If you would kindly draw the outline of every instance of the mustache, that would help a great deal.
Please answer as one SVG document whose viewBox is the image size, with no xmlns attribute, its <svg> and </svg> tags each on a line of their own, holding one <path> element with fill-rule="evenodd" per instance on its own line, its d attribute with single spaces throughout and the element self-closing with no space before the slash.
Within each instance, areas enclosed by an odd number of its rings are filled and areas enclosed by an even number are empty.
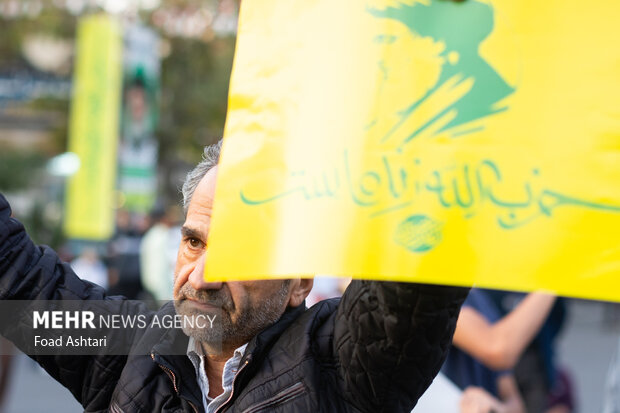
<svg viewBox="0 0 620 413">
<path fill-rule="evenodd" d="M 196 290 L 188 284 L 184 284 L 181 288 L 176 299 L 178 301 L 189 299 L 199 302 L 216 306 L 228 311 L 234 311 L 235 306 L 229 291 L 225 284 L 221 289 Z"/>
</svg>

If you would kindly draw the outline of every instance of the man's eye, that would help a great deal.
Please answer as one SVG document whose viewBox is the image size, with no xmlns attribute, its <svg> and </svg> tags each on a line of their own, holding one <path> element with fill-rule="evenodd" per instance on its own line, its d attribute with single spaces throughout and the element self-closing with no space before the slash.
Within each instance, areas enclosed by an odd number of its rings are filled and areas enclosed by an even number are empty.
<svg viewBox="0 0 620 413">
<path fill-rule="evenodd" d="M 202 241 L 199 240 L 195 238 L 189 238 L 188 241 L 188 243 L 190 247 L 195 249 L 202 248 Z"/>
</svg>

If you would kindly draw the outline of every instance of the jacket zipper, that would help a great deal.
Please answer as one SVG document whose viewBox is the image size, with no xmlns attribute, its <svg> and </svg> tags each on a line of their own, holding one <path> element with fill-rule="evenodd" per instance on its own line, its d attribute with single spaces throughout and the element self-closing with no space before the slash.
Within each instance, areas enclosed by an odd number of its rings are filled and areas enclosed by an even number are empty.
<svg viewBox="0 0 620 413">
<path fill-rule="evenodd" d="M 248 356 L 248 357 L 245 361 L 244 365 L 239 369 L 236 375 L 231 388 L 231 392 L 228 399 L 221 406 L 216 409 L 214 413 L 220 413 L 225 406 L 231 401 L 234 394 L 234 390 L 237 377 L 239 377 L 239 375 L 246 367 L 249 363 L 252 356 Z"/>
<path fill-rule="evenodd" d="M 304 386 L 302 382 L 297 382 L 291 386 L 284 389 L 275 395 L 268 399 L 248 408 L 243 411 L 243 413 L 255 413 L 266 408 L 281 404 L 292 399 L 296 397 L 304 392 Z"/>
<path fill-rule="evenodd" d="M 177 395 L 180 395 L 179 392 L 176 381 L 176 376 L 172 370 L 155 361 L 155 355 L 151 352 L 151 357 L 154 362 L 165 372 L 171 380 L 173 385 L 173 387 Z M 198 413 L 198 409 L 197 408 L 191 401 L 187 400 L 186 400 L 190 405 L 196 413 Z"/>
<path fill-rule="evenodd" d="M 174 389 L 178 396 L 179 392 L 176 381 L 176 377 L 173 371 L 159 363 L 156 362 L 163 371 L 168 375 L 172 382 Z M 151 353 L 151 357 L 155 362 L 155 357 L 153 353 Z"/>
</svg>

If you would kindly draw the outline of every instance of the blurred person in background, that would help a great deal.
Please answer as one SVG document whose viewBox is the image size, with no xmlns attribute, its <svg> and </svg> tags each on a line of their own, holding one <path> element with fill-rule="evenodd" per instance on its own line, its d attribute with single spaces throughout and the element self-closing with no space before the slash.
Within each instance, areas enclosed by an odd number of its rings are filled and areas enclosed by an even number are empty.
<svg viewBox="0 0 620 413">
<path fill-rule="evenodd" d="M 314 284 L 312 289 L 306 300 L 306 305 L 310 307 L 319 302 L 327 299 L 339 297 L 342 295 L 351 281 L 351 278 L 345 278 L 325 276 L 321 275 L 322 276 L 316 276 L 314 280 Z"/>
<path fill-rule="evenodd" d="M 142 284 L 146 291 L 152 295 L 155 300 L 168 300 L 172 299 L 173 276 L 176 259 L 175 253 L 180 241 L 180 230 L 175 225 L 175 212 L 172 208 L 167 211 L 162 207 L 158 206 L 150 212 L 150 218 L 152 225 L 147 231 L 142 239 L 140 246 L 140 268 Z"/>
<path fill-rule="evenodd" d="M 616 352 L 613 357 L 610 363 L 605 384 L 602 413 L 620 413 L 620 340 L 619 338 Z"/>
<path fill-rule="evenodd" d="M 108 270 L 107 268 L 100 259 L 95 249 L 91 247 L 85 247 L 79 256 L 71 262 L 71 266 L 78 276 L 84 280 L 97 284 L 107 290 L 109 285 L 108 276 Z"/>
<path fill-rule="evenodd" d="M 527 347 L 519 359 L 513 370 L 516 381 L 528 412 L 566 413 L 573 412 L 575 405 L 573 383 L 567 370 L 557 365 L 556 358 L 556 340 L 565 323 L 567 313 L 565 299 L 558 297 L 542 327 L 534 339 Z M 528 294 L 512 291 L 486 290 L 504 317 L 517 307 Z"/>
<path fill-rule="evenodd" d="M 108 264 L 110 272 L 110 287 L 109 291 L 111 295 L 121 295 L 131 299 L 136 299 L 140 297 L 143 290 L 141 281 L 140 258 L 140 245 L 143 234 L 133 221 L 130 212 L 123 209 L 118 209 L 116 219 L 116 231 L 114 235 L 110 240 L 108 244 Z"/>
<path fill-rule="evenodd" d="M 511 312 L 503 317 L 486 290 L 472 289 L 461 310 L 452 346 L 442 369 L 443 373 L 460 388 L 464 390 L 460 405 L 462 413 L 524 413 L 526 410 L 512 371 L 523 352 L 541 328 L 555 301 L 555 296 L 539 293 L 531 293 Z"/>
</svg>

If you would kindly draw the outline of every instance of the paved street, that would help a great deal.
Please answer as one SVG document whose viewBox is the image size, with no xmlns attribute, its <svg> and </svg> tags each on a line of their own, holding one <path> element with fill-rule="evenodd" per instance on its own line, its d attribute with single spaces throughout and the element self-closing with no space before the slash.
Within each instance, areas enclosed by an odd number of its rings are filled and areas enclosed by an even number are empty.
<svg viewBox="0 0 620 413">
<path fill-rule="evenodd" d="M 602 303 L 574 300 L 569 303 L 571 314 L 560 341 L 559 355 L 564 365 L 569 367 L 575 379 L 581 413 L 600 413 L 603 386 L 608 365 L 617 343 L 618 332 L 617 323 L 614 327 L 605 322 L 605 307 Z M 9 390 L 10 394 L 4 412 L 9 413 L 58 412 L 69 413 L 82 411 L 69 392 L 56 383 L 27 357 L 21 355 L 16 357 L 12 380 Z"/>
<path fill-rule="evenodd" d="M 7 403 L 2 413 L 74 413 L 83 412 L 82 408 L 74 399 L 70 392 L 56 382 L 44 371 L 35 363 L 25 355 L 20 354 L 14 358 L 14 363 L 11 382 L 9 386 Z"/>
<path fill-rule="evenodd" d="M 604 385 L 609 363 L 617 348 L 619 332 L 617 320 L 613 327 L 606 322 L 605 307 L 609 310 L 612 305 L 589 301 L 573 300 L 570 304 L 570 313 L 568 323 L 561 337 L 558 350 L 560 363 L 569 368 L 575 381 L 575 385 L 577 393 L 577 401 L 580 413 L 597 413 L 601 411 Z"/>
</svg>

